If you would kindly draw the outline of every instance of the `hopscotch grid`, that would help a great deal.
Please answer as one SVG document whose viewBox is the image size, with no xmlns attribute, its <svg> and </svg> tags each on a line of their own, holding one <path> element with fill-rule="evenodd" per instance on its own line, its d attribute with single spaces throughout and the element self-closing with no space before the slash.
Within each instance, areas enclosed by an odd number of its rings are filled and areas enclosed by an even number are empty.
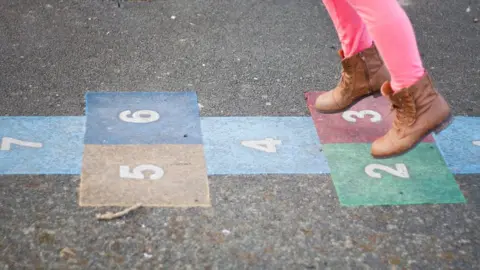
<svg viewBox="0 0 480 270">
<path fill-rule="evenodd" d="M 0 116 L 0 120 L 12 120 L 16 121 L 29 120 L 40 120 L 38 121 L 49 119 L 70 119 L 74 118 L 79 119 L 83 126 L 84 135 L 86 132 L 85 128 L 87 124 L 87 116 Z M 200 119 L 201 122 L 208 120 L 210 118 L 227 119 L 235 121 L 240 121 L 244 118 L 273 119 L 278 118 L 306 119 L 312 120 L 310 116 L 238 116 L 229 116 L 225 117 L 219 116 L 201 116 Z M 434 144 L 440 152 L 443 160 L 450 169 L 450 165 L 448 162 L 445 150 L 439 143 L 439 139 L 438 135 L 434 134 L 435 142 L 428 142 Z M 59 174 L 60 175 L 64 174 L 73 175 L 80 174 L 79 171 L 74 169 L 67 173 L 59 173 L 54 170 L 45 169 L 42 172 L 34 175 L 40 175 L 44 174 L 49 175 Z M 15 173 L 1 172 L 0 175 L 4 174 L 5 175 L 29 175 L 29 172 L 17 172 Z M 451 170 L 452 173 L 456 175 L 473 174 L 477 174 L 477 172 L 466 172 Z M 305 173 L 305 175 L 330 175 L 330 171 L 326 173 Z M 455 116 L 455 118 L 472 118 L 476 119 L 479 117 L 469 116 Z M 317 139 L 320 144 L 320 147 L 330 143 L 324 143 L 321 137 Z M 235 175 L 254 175 L 259 173 L 243 173 Z M 281 173 L 260 173 L 266 175 L 270 174 L 274 175 L 283 174 Z M 209 176 L 218 175 L 229 175 L 224 173 L 216 174 L 209 174 Z M 343 142 L 337 144 L 347 144 L 350 142 Z M 199 128 L 203 129 L 203 123 Z M 136 144 L 124 144 L 127 145 L 138 145 Z M 13 136 L 4 136 L 8 138 Z M 150 144 L 153 146 L 159 144 Z M 294 175 L 299 173 L 291 173 Z M 85 138 L 82 135 L 82 140 Z M 327 160 L 327 165 L 330 167 Z M 202 136 L 203 140 L 204 136 Z"/>
</svg>

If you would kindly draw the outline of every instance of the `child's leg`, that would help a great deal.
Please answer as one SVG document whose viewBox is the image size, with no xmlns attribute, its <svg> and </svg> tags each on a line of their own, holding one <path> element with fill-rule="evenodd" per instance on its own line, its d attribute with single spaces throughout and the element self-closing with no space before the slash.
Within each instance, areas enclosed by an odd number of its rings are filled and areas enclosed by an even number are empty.
<svg viewBox="0 0 480 270">
<path fill-rule="evenodd" d="M 410 21 L 402 7 L 398 4 L 397 0 L 347 0 L 362 19 L 374 40 L 391 76 L 392 80 L 383 84 L 381 90 L 382 94 L 390 100 L 395 110 L 395 118 L 392 124 L 392 128 L 382 137 L 372 143 L 371 152 L 374 157 L 389 157 L 403 153 L 411 149 L 433 130 L 439 131 L 447 125 L 451 115 L 450 107 L 443 97 L 435 90 L 431 78 L 424 69 L 418 49 L 414 32 Z"/>
<path fill-rule="evenodd" d="M 342 46 L 343 52 L 345 57 L 349 57 L 372 46 L 372 39 L 369 34 L 365 25 L 357 13 L 346 0 L 322 0 L 332 20 Z"/>
<path fill-rule="evenodd" d="M 387 69 L 382 60 L 368 33 L 366 26 L 353 8 L 348 3 L 346 0 L 323 0 L 323 1 L 336 29 L 343 48 L 338 52 L 341 58 L 342 72 L 340 81 L 335 88 L 328 92 L 317 97 L 315 104 L 316 109 L 321 112 L 328 113 L 336 112 L 344 110 L 352 105 L 357 101 L 369 95 L 379 93 L 382 84 L 390 78 Z"/>
<path fill-rule="evenodd" d="M 391 76 L 391 85 L 394 91 L 410 86 L 420 79 L 424 75 L 424 70 L 421 58 L 419 53 L 413 28 L 409 19 L 397 0 L 346 0 L 355 10 L 362 19 L 374 41 L 388 69 Z"/>
</svg>

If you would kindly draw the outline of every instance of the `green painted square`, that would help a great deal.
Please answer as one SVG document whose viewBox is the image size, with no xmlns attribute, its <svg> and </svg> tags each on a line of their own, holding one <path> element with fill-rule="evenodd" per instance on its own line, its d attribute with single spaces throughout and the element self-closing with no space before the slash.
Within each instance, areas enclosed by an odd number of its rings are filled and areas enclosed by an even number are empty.
<svg viewBox="0 0 480 270">
<path fill-rule="evenodd" d="M 452 174 L 448 169 L 442 157 L 435 144 L 429 143 L 422 143 L 409 152 L 401 156 L 385 159 L 375 159 L 370 154 L 370 144 L 355 144 L 327 144 L 323 146 L 331 171 L 331 175 L 341 204 L 347 206 L 374 205 L 393 205 L 439 203 L 465 203 L 465 199 Z M 374 171 L 369 174 L 376 177 L 368 176 L 367 171 Z"/>
</svg>

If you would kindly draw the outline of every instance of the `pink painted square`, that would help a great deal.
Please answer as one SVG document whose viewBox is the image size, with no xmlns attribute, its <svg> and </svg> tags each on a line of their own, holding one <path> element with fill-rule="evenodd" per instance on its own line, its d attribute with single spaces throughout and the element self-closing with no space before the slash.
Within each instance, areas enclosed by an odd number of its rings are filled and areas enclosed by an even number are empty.
<svg viewBox="0 0 480 270">
<path fill-rule="evenodd" d="M 389 101 L 384 97 L 375 98 L 371 96 L 360 101 L 350 108 L 342 112 L 331 114 L 326 114 L 317 112 L 314 106 L 316 98 L 321 94 L 326 93 L 323 91 L 305 92 L 305 97 L 307 101 L 307 105 L 313 119 L 317 133 L 322 144 L 335 143 L 371 143 L 378 138 L 384 135 L 390 128 L 394 118 L 394 112 L 391 112 Z M 421 142 L 434 142 L 434 137 L 430 134 Z"/>
</svg>

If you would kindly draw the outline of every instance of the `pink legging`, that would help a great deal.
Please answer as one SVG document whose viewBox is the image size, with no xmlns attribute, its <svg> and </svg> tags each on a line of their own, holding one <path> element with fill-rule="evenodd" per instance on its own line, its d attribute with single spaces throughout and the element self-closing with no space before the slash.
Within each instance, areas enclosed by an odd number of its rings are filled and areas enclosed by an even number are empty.
<svg viewBox="0 0 480 270">
<path fill-rule="evenodd" d="M 403 9 L 396 0 L 323 0 L 323 1 L 337 31 L 346 58 L 371 46 L 374 41 L 379 52 L 383 59 L 391 77 L 391 85 L 393 90 L 397 91 L 410 86 L 423 76 L 425 71 L 422 62 L 418 49 L 414 31 L 410 21 Z"/>
</svg>

